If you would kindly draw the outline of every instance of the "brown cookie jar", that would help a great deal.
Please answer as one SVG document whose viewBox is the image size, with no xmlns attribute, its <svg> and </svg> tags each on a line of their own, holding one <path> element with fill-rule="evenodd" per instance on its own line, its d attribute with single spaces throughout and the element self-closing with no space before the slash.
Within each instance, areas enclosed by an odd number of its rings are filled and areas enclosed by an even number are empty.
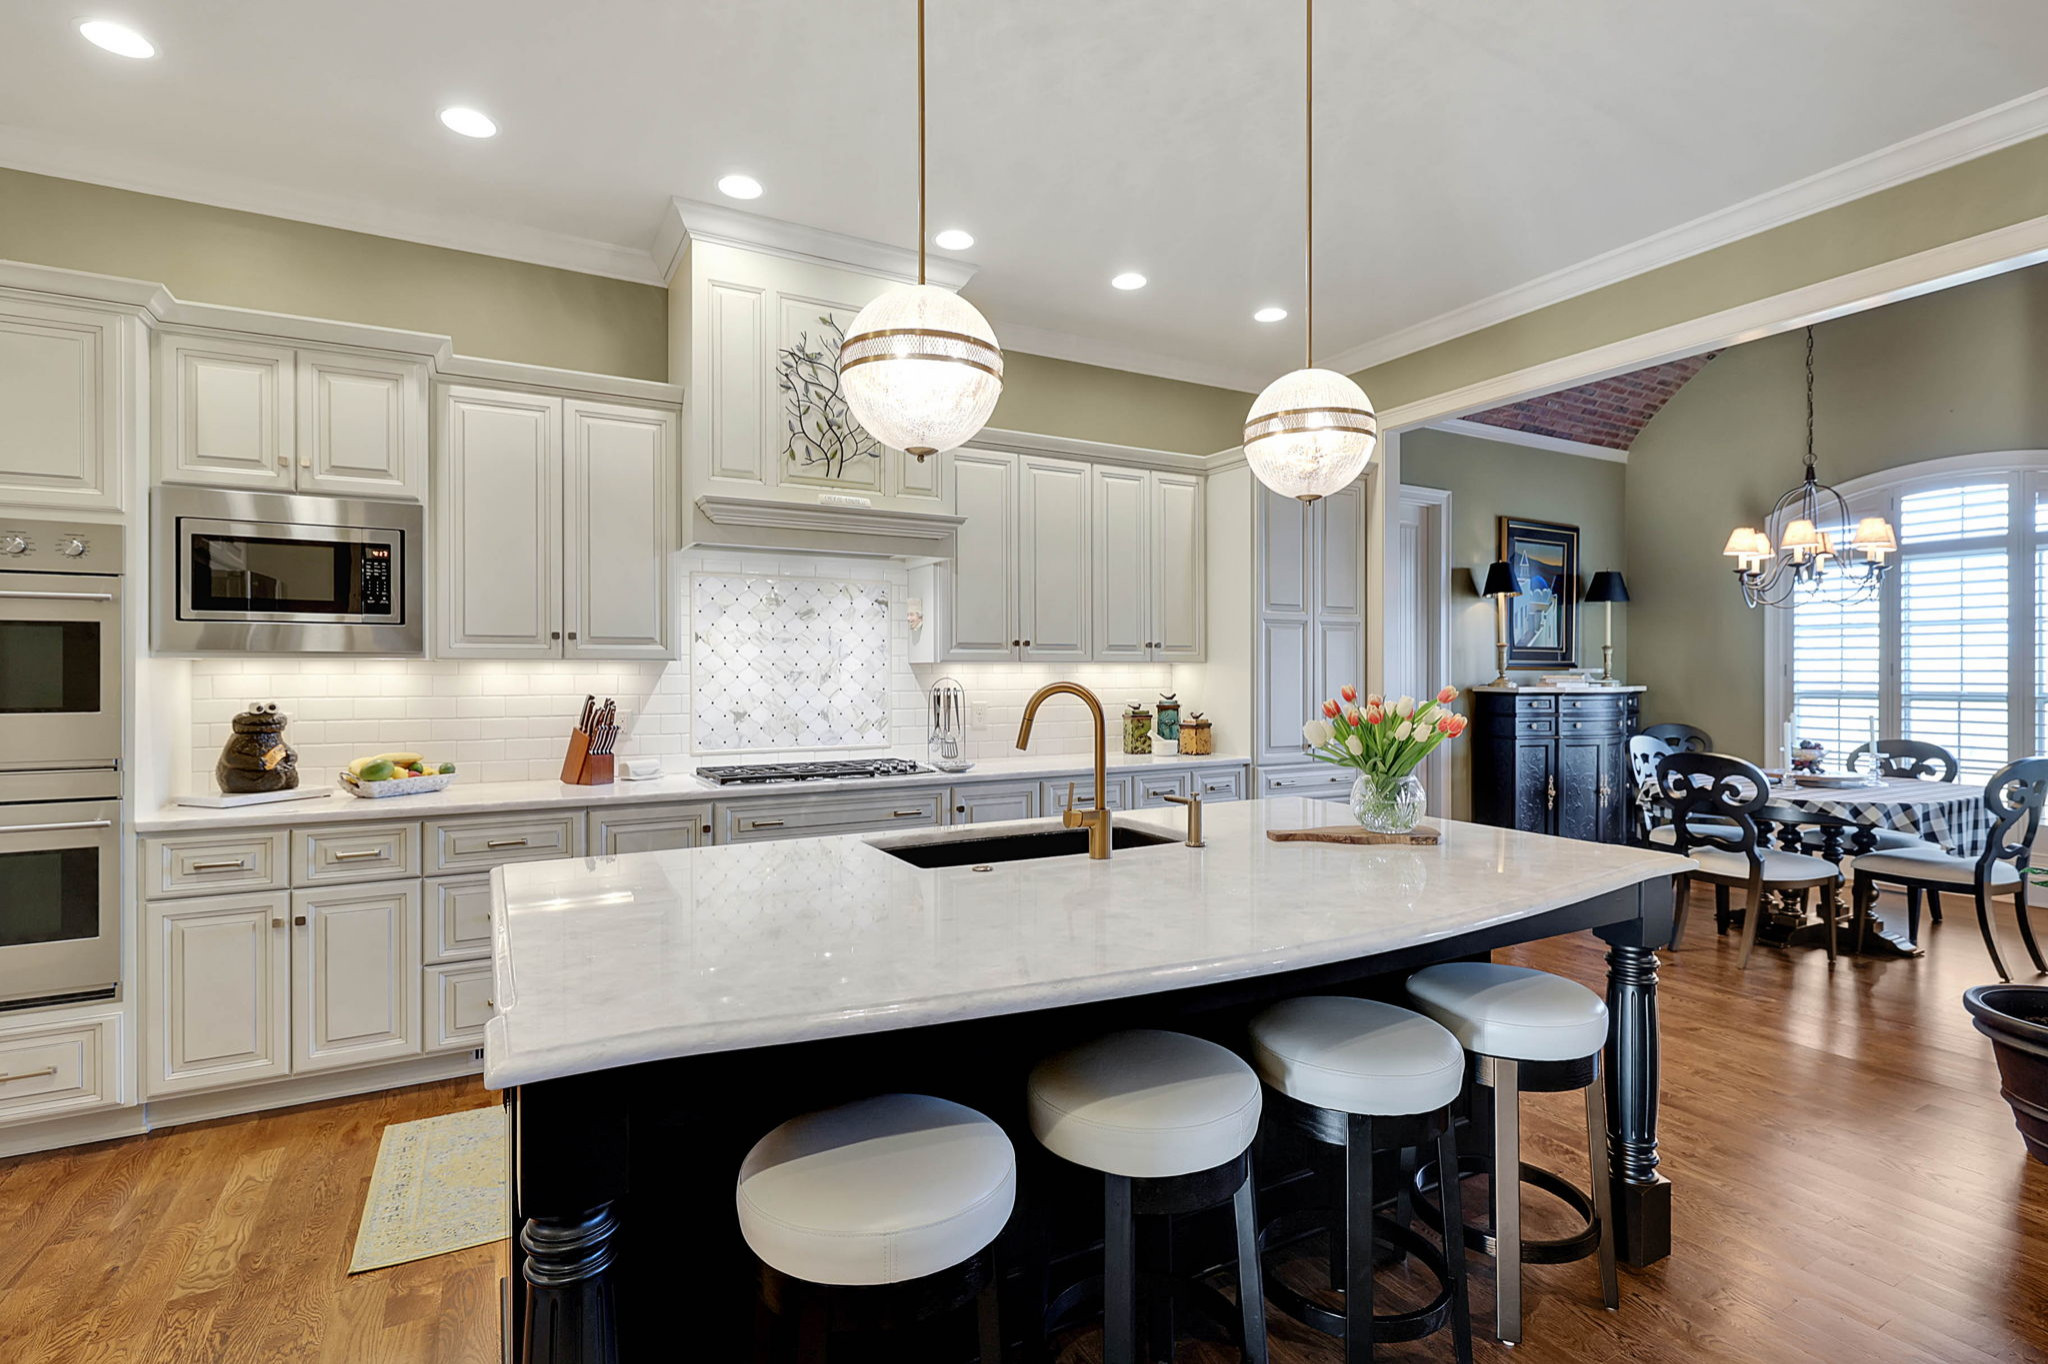
<svg viewBox="0 0 2048 1364">
<path fill-rule="evenodd" d="M 283 738 L 288 719 L 274 703 L 252 703 L 248 710 L 235 716 L 231 722 L 233 733 L 224 746 L 215 769 L 216 782 L 223 794 L 232 795 L 263 793 L 296 789 L 299 784 L 295 752 Z"/>
</svg>

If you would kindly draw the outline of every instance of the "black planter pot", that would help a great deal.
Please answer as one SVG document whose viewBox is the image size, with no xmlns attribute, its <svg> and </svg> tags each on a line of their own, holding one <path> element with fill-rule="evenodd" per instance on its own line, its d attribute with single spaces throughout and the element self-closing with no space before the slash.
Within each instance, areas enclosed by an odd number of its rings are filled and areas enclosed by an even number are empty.
<svg viewBox="0 0 2048 1364">
<path fill-rule="evenodd" d="M 2014 985 L 1984 985 L 1967 990 L 1964 997 L 1965 1008 L 1972 1014 L 1975 1027 L 1992 1041 L 2001 1079 L 2001 1093 L 2013 1111 L 2015 1122 L 2032 1157 L 2048 1164 L 2048 986 Z"/>
</svg>

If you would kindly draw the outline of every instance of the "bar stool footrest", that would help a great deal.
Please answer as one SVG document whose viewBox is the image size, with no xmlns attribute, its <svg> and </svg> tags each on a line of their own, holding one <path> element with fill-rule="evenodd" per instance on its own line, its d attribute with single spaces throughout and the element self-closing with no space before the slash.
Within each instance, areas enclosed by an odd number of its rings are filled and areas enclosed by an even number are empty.
<svg viewBox="0 0 2048 1364">
<path fill-rule="evenodd" d="M 1584 1220 L 1581 1228 L 1565 1237 L 1521 1240 L 1522 1264 L 1567 1264 L 1593 1256 L 1599 1249 L 1601 1230 L 1591 1197 L 1560 1175 L 1524 1161 L 1520 1167 L 1522 1183 L 1556 1198 Z M 1437 1201 L 1436 1161 L 1418 1166 L 1413 1179 L 1414 1205 L 1417 1218 L 1441 1235 L 1445 1217 Z M 1462 1227 L 1466 1248 L 1497 1258 L 1498 1242 L 1496 1234 L 1484 1227 L 1467 1223 Z M 1492 1161 L 1484 1155 L 1465 1155 L 1458 1162 L 1459 1179 L 1490 1172 Z"/>
<path fill-rule="evenodd" d="M 1265 1275 L 1265 1293 L 1269 1302 L 1298 1321 L 1338 1340 L 1346 1336 L 1345 1312 L 1320 1305 L 1287 1285 L 1276 1272 L 1277 1253 L 1321 1231 L 1336 1239 L 1343 1237 L 1341 1209 L 1305 1209 L 1277 1217 L 1260 1230 L 1259 1244 Z M 1440 1331 L 1450 1320 L 1453 1296 L 1446 1262 L 1438 1247 L 1414 1230 L 1377 1215 L 1373 1219 L 1373 1239 L 1376 1246 L 1383 1244 L 1417 1260 L 1439 1287 L 1430 1303 L 1407 1312 L 1373 1315 L 1373 1330 L 1375 1343 L 1399 1343 L 1420 1339 Z"/>
</svg>

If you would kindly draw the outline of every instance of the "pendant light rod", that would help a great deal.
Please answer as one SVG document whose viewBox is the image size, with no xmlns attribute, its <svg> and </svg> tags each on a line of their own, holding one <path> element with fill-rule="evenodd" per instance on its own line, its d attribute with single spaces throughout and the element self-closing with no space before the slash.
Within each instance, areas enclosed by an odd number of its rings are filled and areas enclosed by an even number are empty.
<svg viewBox="0 0 2048 1364">
<path fill-rule="evenodd" d="M 1305 353 L 1304 368 L 1314 368 L 1314 237 L 1313 233 L 1314 189 L 1313 51 L 1314 41 L 1314 0 L 1305 0 L 1304 87 L 1305 153 Z"/>
<path fill-rule="evenodd" d="M 926 86 L 926 0 L 917 0 L 917 83 L 918 195 L 918 284 L 926 284 L 927 220 Z"/>
</svg>

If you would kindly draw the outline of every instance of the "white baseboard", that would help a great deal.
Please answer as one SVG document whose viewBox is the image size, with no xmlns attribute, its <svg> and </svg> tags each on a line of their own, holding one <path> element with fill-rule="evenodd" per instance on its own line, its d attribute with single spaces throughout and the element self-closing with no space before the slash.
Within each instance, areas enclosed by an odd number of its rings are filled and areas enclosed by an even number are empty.
<svg viewBox="0 0 2048 1364">
<path fill-rule="evenodd" d="M 402 1087 L 482 1072 L 482 1063 L 469 1050 L 360 1069 L 303 1076 L 198 1094 L 178 1095 L 111 1110 L 0 1129 L 0 1158 L 135 1136 L 180 1125 Z"/>
</svg>

